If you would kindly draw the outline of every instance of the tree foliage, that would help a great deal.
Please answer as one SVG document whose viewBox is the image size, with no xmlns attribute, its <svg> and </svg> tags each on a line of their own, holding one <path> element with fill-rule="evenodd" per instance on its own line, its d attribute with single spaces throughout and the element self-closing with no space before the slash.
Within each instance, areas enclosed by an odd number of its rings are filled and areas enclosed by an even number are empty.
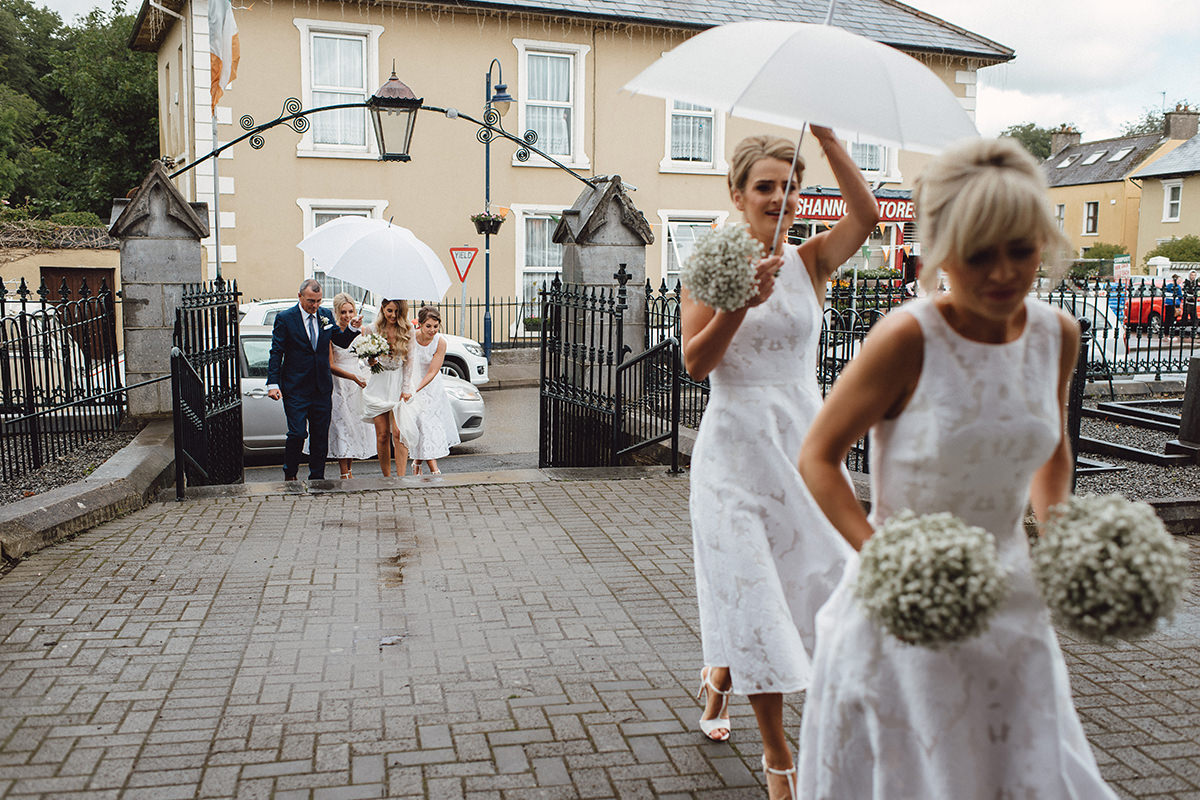
<svg viewBox="0 0 1200 800">
<path fill-rule="evenodd" d="M 1032 122 L 1011 125 L 1002 131 L 1001 135 L 1016 139 L 1021 144 L 1039 161 L 1043 161 L 1051 155 L 1051 135 L 1057 128 L 1043 128 Z"/>
<path fill-rule="evenodd" d="M 1108 243 L 1098 242 L 1084 249 L 1083 258 L 1088 259 L 1093 259 L 1110 260 L 1119 255 L 1128 255 L 1128 250 L 1124 245 Z"/>
<path fill-rule="evenodd" d="M 1169 240 L 1160 244 L 1144 255 L 1144 260 L 1158 256 L 1163 256 L 1174 262 L 1200 262 L 1200 236 L 1190 234 L 1180 238 L 1173 237 Z"/>
<path fill-rule="evenodd" d="M 0 0 L 0 197 L 41 217 L 64 211 L 90 211 L 106 219 L 113 196 L 122 196 L 142 179 L 158 150 L 156 65 L 154 55 L 130 51 L 127 44 L 135 16 L 123 13 L 121 0 L 113 0 L 110 9 L 97 8 L 72 25 L 64 26 L 57 14 L 22 0 Z"/>
</svg>

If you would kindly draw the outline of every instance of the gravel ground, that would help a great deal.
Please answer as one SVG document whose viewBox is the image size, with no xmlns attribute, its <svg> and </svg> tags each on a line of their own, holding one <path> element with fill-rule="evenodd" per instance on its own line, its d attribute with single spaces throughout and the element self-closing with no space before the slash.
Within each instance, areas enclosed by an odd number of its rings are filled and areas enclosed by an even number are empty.
<svg viewBox="0 0 1200 800">
<path fill-rule="evenodd" d="M 1149 500 L 1154 499 L 1200 497 L 1200 465 L 1174 466 L 1156 466 L 1096 455 L 1089 455 L 1095 460 L 1126 467 L 1124 471 L 1079 476 L 1077 484 L 1077 493 L 1119 493 L 1131 499 Z M 1165 442 L 1176 438 L 1174 434 L 1086 418 L 1081 421 L 1081 435 L 1088 437 L 1136 447 L 1158 453 L 1164 453 Z M 1159 409 L 1169 413 L 1178 413 L 1178 406 Z M 1180 399 L 1178 395 L 1167 395 L 1162 399 Z M 1084 404 L 1093 408 L 1096 402 L 1088 400 Z"/>
<path fill-rule="evenodd" d="M 25 474 L 9 483 L 0 482 L 0 505 L 5 505 L 83 479 L 134 438 L 138 431 L 115 433 L 88 441 L 64 455 L 46 464 L 39 469 Z"/>
</svg>

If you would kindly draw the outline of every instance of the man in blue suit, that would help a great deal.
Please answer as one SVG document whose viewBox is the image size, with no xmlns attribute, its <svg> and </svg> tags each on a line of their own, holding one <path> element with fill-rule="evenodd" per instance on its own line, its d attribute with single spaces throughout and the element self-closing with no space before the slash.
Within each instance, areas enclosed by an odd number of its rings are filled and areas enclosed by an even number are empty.
<svg viewBox="0 0 1200 800">
<path fill-rule="evenodd" d="M 337 330 L 331 311 L 321 308 L 322 290 L 317 280 L 307 279 L 300 286 L 298 304 L 278 314 L 275 319 L 268 367 L 267 385 L 268 395 L 275 400 L 282 398 L 288 426 L 284 463 L 284 480 L 296 480 L 305 438 L 309 438 L 309 480 L 323 480 L 331 415 L 332 377 L 329 360 L 331 335 Z"/>
</svg>

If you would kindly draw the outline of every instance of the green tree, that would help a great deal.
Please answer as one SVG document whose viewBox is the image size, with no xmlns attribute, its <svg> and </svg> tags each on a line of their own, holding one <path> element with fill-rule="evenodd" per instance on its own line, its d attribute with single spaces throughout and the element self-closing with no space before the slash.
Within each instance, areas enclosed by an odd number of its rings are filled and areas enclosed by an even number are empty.
<svg viewBox="0 0 1200 800">
<path fill-rule="evenodd" d="M 1000 134 L 1015 139 L 1021 144 L 1039 161 L 1044 160 L 1051 155 L 1051 135 L 1057 128 L 1043 128 L 1032 122 L 1011 125 Z"/>
<path fill-rule="evenodd" d="M 7 197 L 16 187 L 26 167 L 33 144 L 31 137 L 44 116 L 43 110 L 33 99 L 0 82 L 0 197 Z"/>
<path fill-rule="evenodd" d="M 1135 120 L 1122 124 L 1122 136 L 1128 136 L 1141 135 L 1161 133 L 1164 129 L 1164 113 L 1160 110 L 1148 107 L 1143 110 L 1142 116 Z"/>
<path fill-rule="evenodd" d="M 51 59 L 63 48 L 63 24 L 58 14 L 48 9 L 35 7 L 27 0 L 0 0 L 0 82 L 21 94 L 29 96 L 40 106 L 52 112 L 61 111 L 61 100 L 53 86 L 45 79 L 51 69 Z"/>
<path fill-rule="evenodd" d="M 1180 238 L 1173 237 L 1169 240 L 1160 244 L 1144 255 L 1144 260 L 1148 261 L 1151 257 L 1163 256 L 1174 262 L 1200 262 L 1200 236 L 1190 234 Z"/>
<path fill-rule="evenodd" d="M 1088 259 L 1093 259 L 1110 260 L 1119 255 L 1127 255 L 1129 250 L 1123 245 L 1098 242 L 1083 250 L 1083 258 Z"/>
</svg>

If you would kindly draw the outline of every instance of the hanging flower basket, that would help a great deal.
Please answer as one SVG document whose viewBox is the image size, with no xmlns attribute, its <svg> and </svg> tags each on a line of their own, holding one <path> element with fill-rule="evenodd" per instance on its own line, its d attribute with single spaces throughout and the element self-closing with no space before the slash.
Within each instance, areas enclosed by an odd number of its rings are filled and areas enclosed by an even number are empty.
<svg viewBox="0 0 1200 800">
<path fill-rule="evenodd" d="M 470 220 L 474 223 L 477 233 L 482 235 L 487 234 L 493 235 L 499 232 L 501 224 L 504 220 L 503 216 L 494 214 L 480 213 L 471 216 Z"/>
</svg>

